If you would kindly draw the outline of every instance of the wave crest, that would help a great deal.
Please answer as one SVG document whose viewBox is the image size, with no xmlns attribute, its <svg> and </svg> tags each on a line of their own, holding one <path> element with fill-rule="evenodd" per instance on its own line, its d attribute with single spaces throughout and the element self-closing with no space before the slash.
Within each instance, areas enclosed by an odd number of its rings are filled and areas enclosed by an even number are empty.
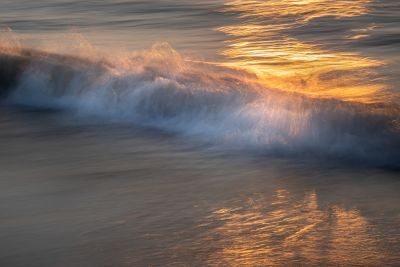
<svg viewBox="0 0 400 267">
<path fill-rule="evenodd" d="M 7 101 L 27 105 L 61 108 L 82 114 L 94 114 L 105 118 L 165 129 L 213 142 L 226 144 L 241 148 L 252 148 L 271 153 L 298 155 L 331 156 L 380 164 L 390 164 L 399 165 L 400 138 L 399 107 L 393 104 L 366 104 L 346 102 L 335 100 L 309 98 L 299 94 L 277 91 L 262 85 L 254 75 L 207 63 L 190 59 L 181 55 L 166 44 L 158 44 L 147 50 L 123 55 L 98 55 L 89 59 L 59 54 L 55 54 L 25 49 L 16 51 L 0 50 L 0 60 L 7 66 L 0 68 L 0 79 L 6 79 L 8 70 L 15 74 L 7 78 L 16 81 L 0 84 L 1 91 L 12 90 Z"/>
</svg>

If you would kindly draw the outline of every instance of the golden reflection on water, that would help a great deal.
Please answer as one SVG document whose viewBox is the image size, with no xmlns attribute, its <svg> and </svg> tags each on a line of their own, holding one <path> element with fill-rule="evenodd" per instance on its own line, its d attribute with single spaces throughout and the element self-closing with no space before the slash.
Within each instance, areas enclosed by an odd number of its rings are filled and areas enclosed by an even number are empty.
<svg viewBox="0 0 400 267">
<path fill-rule="evenodd" d="M 368 4 L 372 2 L 372 0 L 235 0 L 227 3 L 226 11 L 244 12 L 240 17 L 254 17 L 258 18 L 263 17 L 268 17 L 278 21 L 282 20 L 282 18 L 289 19 L 298 23 L 305 23 L 313 19 L 330 16 L 338 17 L 338 18 L 359 16 L 368 12 Z"/>
<path fill-rule="evenodd" d="M 360 16 L 367 13 L 370 0 L 268 0 L 236 0 L 227 3 L 224 12 L 238 12 L 240 22 L 236 25 L 221 27 L 217 29 L 231 37 L 221 53 L 228 60 L 221 65 L 245 70 L 256 74 L 267 86 L 286 91 L 302 93 L 312 97 L 327 98 L 335 98 L 348 101 L 367 102 L 376 102 L 384 100 L 382 93 L 385 86 L 381 80 L 377 78 L 376 71 L 377 67 L 384 65 L 383 61 L 366 57 L 356 52 L 334 51 L 310 41 L 303 41 L 287 34 L 287 30 L 294 30 L 309 23 L 316 18 L 332 17 L 336 19 Z M 352 35 L 342 37 L 352 40 L 368 37 L 369 33 L 374 29 L 375 25 L 367 25 L 362 29 L 355 29 Z"/>
<path fill-rule="evenodd" d="M 283 266 L 288 262 L 311 265 L 334 265 L 338 266 L 349 265 L 379 265 L 385 256 L 379 248 L 378 240 L 374 234 L 374 229 L 357 210 L 347 210 L 337 206 L 332 206 L 324 208 L 319 207 L 316 192 L 311 192 L 301 199 L 295 199 L 287 190 L 278 190 L 272 201 L 259 196 L 251 197 L 245 204 L 222 208 L 214 211 L 208 221 L 219 221 L 220 225 L 207 232 L 204 240 L 218 239 L 215 251 L 209 258 L 209 264 L 233 266 L 272 266 L 276 265 Z"/>
</svg>

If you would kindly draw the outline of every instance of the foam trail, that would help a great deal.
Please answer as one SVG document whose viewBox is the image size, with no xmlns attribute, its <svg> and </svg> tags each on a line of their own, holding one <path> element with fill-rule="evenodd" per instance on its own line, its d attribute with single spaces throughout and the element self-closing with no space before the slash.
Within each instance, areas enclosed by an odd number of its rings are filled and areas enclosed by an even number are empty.
<svg viewBox="0 0 400 267">
<path fill-rule="evenodd" d="M 263 151 L 268 154 L 317 156 L 341 158 L 375 164 L 400 166 L 400 137 L 399 108 L 393 104 L 377 104 L 371 105 L 310 98 L 297 94 L 281 92 L 262 86 L 253 75 L 200 62 L 195 62 L 183 57 L 166 44 L 158 44 L 147 50 L 123 56 L 99 56 L 86 59 L 79 57 L 47 53 L 19 48 L 12 51 L 4 49 L 0 53 L 1 66 L 0 71 L 0 91 L 8 94 L 8 101 L 36 107 L 55 107 L 86 115 L 94 115 L 108 119 L 123 121 L 164 129 L 205 140 L 245 149 L 249 148 Z"/>
</svg>

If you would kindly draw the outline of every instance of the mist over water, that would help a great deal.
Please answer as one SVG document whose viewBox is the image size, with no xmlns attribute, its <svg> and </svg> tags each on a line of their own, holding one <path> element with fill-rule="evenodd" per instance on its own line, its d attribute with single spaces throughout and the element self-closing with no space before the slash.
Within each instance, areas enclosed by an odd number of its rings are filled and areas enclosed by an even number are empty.
<svg viewBox="0 0 400 267">
<path fill-rule="evenodd" d="M 17 1 L 0 2 L 0 26 L 4 28 L 0 35 L 0 185 L 2 189 L 0 212 L 0 265 L 23 266 L 30 262 L 35 266 L 89 266 L 186 265 L 279 266 L 286 264 L 364 266 L 395 265 L 400 259 L 399 202 L 400 132 L 400 57 L 398 39 L 400 28 L 400 2 L 392 0 L 212 1 L 165 0 L 161 1 Z"/>
<path fill-rule="evenodd" d="M 289 93 L 267 87 L 254 75 L 184 58 L 167 44 L 159 44 L 148 50 L 128 56 L 108 56 L 99 57 L 94 54 L 91 59 L 62 56 L 19 50 L 3 54 L 4 61 L 9 64 L 8 68 L 24 69 L 16 75 L 14 84 L 10 85 L 7 102 L 37 108 L 46 109 L 50 108 L 64 110 L 76 115 L 91 115 L 109 122 L 114 121 L 129 124 L 147 126 L 169 131 L 196 139 L 239 149 L 250 149 L 270 155 L 303 155 L 309 152 L 311 157 L 329 157 L 364 162 L 373 165 L 398 165 L 399 147 L 399 108 L 394 104 L 387 103 L 377 104 L 354 103 L 331 99 L 321 99 L 309 98 L 300 94 Z"/>
</svg>

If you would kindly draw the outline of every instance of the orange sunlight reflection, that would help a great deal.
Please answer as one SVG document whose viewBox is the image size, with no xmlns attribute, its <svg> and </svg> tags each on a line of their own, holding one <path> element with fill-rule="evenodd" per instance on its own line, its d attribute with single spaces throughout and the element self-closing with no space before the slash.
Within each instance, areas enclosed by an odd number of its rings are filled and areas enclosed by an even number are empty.
<svg viewBox="0 0 400 267">
<path fill-rule="evenodd" d="M 284 266 L 286 262 L 306 263 L 312 265 L 378 265 L 385 256 L 379 248 L 378 239 L 373 234 L 373 228 L 362 216 L 357 210 L 346 210 L 338 206 L 332 206 L 324 208 L 319 207 L 316 192 L 310 192 L 302 199 L 294 199 L 288 191 L 284 190 L 277 191 L 272 203 L 261 196 L 255 196 L 242 205 L 218 209 L 209 217 L 210 221 L 216 220 L 222 222 L 219 226 L 206 233 L 209 240 L 218 235 L 218 243 L 214 254 L 210 255 L 209 261 L 210 265 L 217 264 L 239 266 Z"/>
<path fill-rule="evenodd" d="M 312 97 L 325 98 L 334 98 L 342 100 L 368 103 L 386 101 L 386 96 L 382 93 L 385 86 L 382 80 L 378 78 L 375 68 L 384 65 L 384 61 L 368 58 L 356 52 L 332 51 L 311 41 L 303 41 L 288 35 L 285 31 L 295 29 L 305 25 L 317 18 L 328 17 L 341 18 L 359 16 L 367 13 L 369 0 L 338 1 L 334 0 L 273 0 L 267 1 L 251 0 L 236 0 L 227 3 L 224 12 L 239 12 L 240 23 L 236 25 L 221 27 L 217 29 L 231 37 L 226 43 L 226 48 L 220 53 L 228 59 L 222 65 L 245 70 L 256 74 L 265 85 L 281 90 L 292 92 L 302 93 Z M 355 29 L 353 35 L 343 37 L 349 40 L 364 38 L 374 29 L 374 25 L 367 25 L 366 29 Z"/>
<path fill-rule="evenodd" d="M 304 23 L 317 18 L 331 16 L 339 18 L 359 16 L 368 12 L 368 8 L 367 5 L 373 1 L 369 0 L 267 0 L 235 0 L 225 4 L 228 6 L 223 10 L 227 11 L 242 12 L 241 17 L 253 17 L 258 18 L 263 17 L 267 17 L 277 21 L 285 20 L 289 19 L 293 23 Z"/>
</svg>

